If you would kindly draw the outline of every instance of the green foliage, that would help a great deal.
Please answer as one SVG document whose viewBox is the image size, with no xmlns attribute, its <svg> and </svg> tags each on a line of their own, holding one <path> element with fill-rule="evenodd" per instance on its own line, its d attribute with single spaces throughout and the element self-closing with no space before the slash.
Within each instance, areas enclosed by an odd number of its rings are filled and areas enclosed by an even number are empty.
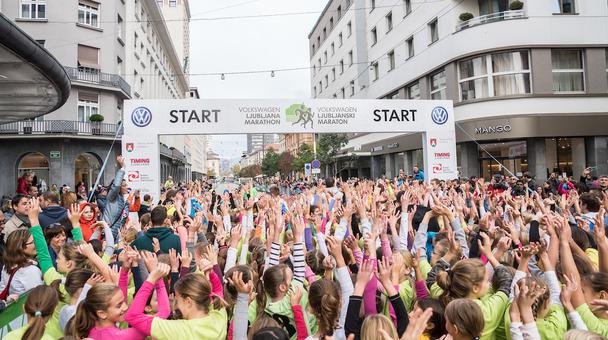
<svg viewBox="0 0 608 340">
<path fill-rule="evenodd" d="M 294 157 L 288 152 L 284 152 L 278 155 L 278 169 L 281 175 L 281 176 L 286 177 L 290 175 L 291 171 L 293 171 L 293 163 Z"/>
<path fill-rule="evenodd" d="M 100 114 L 94 114 L 90 116 L 89 119 L 92 122 L 102 122 L 104 120 L 104 116 Z"/>
<path fill-rule="evenodd" d="M 464 22 L 465 21 L 467 21 L 473 18 L 475 16 L 472 13 L 468 12 L 464 12 L 459 15 L 459 19 Z"/>
<path fill-rule="evenodd" d="M 262 173 L 261 168 L 259 165 L 255 164 L 255 165 L 248 166 L 241 169 L 239 173 L 239 177 L 250 178 L 252 178 Z"/>
<path fill-rule="evenodd" d="M 295 171 L 300 172 L 304 172 L 304 164 L 311 163 L 314 159 L 314 155 L 313 150 L 311 146 L 307 144 L 302 144 L 298 151 L 297 157 L 293 159 L 292 163 L 292 167 Z"/>
<path fill-rule="evenodd" d="M 271 149 L 270 151 L 267 151 L 262 161 L 262 165 L 261 169 L 263 174 L 270 177 L 275 176 L 276 172 L 278 172 L 278 166 L 279 156 L 275 151 Z"/>
<path fill-rule="evenodd" d="M 326 134 L 321 134 L 318 140 L 318 157 L 322 164 L 329 165 L 335 163 L 335 157 L 343 146 L 344 146 L 348 143 L 348 139 L 346 134 L 342 133 L 330 133 Z"/>
<path fill-rule="evenodd" d="M 522 1 L 516 0 L 512 2 L 511 2 L 509 6 L 509 9 L 512 10 L 521 10 L 523 8 L 524 4 Z"/>
</svg>

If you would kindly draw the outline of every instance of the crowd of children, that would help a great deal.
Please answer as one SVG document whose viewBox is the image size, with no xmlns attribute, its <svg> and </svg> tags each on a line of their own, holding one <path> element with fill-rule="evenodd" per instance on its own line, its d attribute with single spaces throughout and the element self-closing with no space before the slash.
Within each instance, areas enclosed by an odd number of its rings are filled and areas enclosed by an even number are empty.
<svg viewBox="0 0 608 340">
<path fill-rule="evenodd" d="M 14 230 L 7 238 L 0 289 L 0 298 L 8 301 L 27 293 L 24 309 L 28 324 L 7 334 L 3 339 L 197 339 L 276 340 L 359 339 L 363 340 L 490 339 L 606 339 L 608 335 L 608 241 L 605 227 L 608 192 L 600 188 L 585 192 L 571 191 L 542 198 L 536 191 L 494 190 L 491 182 L 475 181 L 362 180 L 336 181 L 330 178 L 305 185 L 294 195 L 284 195 L 274 186 L 265 194 L 247 185 L 216 192 L 198 180 L 164 192 L 158 203 L 138 219 L 131 217 L 117 235 L 101 218 L 95 205 L 77 201 L 67 213 L 71 228 L 61 225 L 39 226 L 39 200 L 31 198 L 20 212 L 28 217 L 31 228 Z"/>
</svg>

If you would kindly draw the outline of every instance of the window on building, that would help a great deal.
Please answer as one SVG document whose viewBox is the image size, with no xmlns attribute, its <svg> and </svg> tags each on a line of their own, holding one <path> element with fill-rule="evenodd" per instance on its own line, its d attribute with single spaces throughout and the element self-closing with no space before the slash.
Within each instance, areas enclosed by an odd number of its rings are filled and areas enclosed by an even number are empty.
<svg viewBox="0 0 608 340">
<path fill-rule="evenodd" d="M 584 85 L 584 76 L 583 53 L 581 50 L 552 50 L 552 62 L 553 84 L 553 91 L 557 93 L 582 92 L 585 90 Z"/>
<path fill-rule="evenodd" d="M 313 75 L 316 75 L 316 65 L 313 65 Z"/>
<path fill-rule="evenodd" d="M 371 31 L 371 46 L 375 45 L 377 42 L 377 30 L 375 26 Z"/>
<path fill-rule="evenodd" d="M 36 41 L 39 45 L 44 46 L 45 44 L 45 40 L 36 40 Z"/>
<path fill-rule="evenodd" d="M 353 53 L 352 49 L 348 54 L 349 66 L 352 66 L 354 61 Z"/>
<path fill-rule="evenodd" d="M 345 98 L 345 89 L 343 86 L 340 91 L 341 95 L 341 98 Z"/>
<path fill-rule="evenodd" d="M 392 30 L 393 26 L 392 12 L 389 12 L 385 17 L 387 28 L 387 33 Z"/>
<path fill-rule="evenodd" d="M 319 89 L 319 93 L 322 93 L 323 88 L 322 83 L 322 81 L 319 81 L 319 87 L 318 85 Z"/>
<path fill-rule="evenodd" d="M 177 1 L 175 0 L 169 0 L 169 6 L 172 7 L 176 7 L 177 3 Z"/>
<path fill-rule="evenodd" d="M 319 58 L 318 61 L 319 66 L 319 70 L 321 70 L 322 67 L 320 66 L 322 65 L 321 58 Z"/>
<path fill-rule="evenodd" d="M 334 17 L 330 18 L 330 23 L 329 21 L 330 29 L 330 30 L 333 29 L 334 23 L 334 19 L 332 18 Z"/>
<path fill-rule="evenodd" d="M 458 62 L 459 74 L 459 80 L 461 100 L 467 100 L 498 96 L 505 96 L 531 93 L 530 78 L 530 68 L 529 55 L 528 51 L 514 51 L 486 55 L 476 57 Z"/>
<path fill-rule="evenodd" d="M 335 92 L 332 96 L 333 99 L 337 99 L 337 95 Z"/>
<path fill-rule="evenodd" d="M 78 7 L 78 22 L 81 24 L 90 26 L 95 27 L 99 27 L 99 4 L 95 2 L 83 0 L 80 0 Z"/>
<path fill-rule="evenodd" d="M 605 50 L 605 54 L 606 70 L 606 74 L 608 80 L 608 49 Z"/>
<path fill-rule="evenodd" d="M 370 0 L 370 4 L 371 10 L 369 11 L 373 11 L 376 7 L 376 1 L 374 0 Z"/>
<path fill-rule="evenodd" d="M 410 14 L 412 10 L 411 5 L 411 0 L 403 0 L 404 10 L 405 15 L 403 16 L 406 16 Z"/>
<path fill-rule="evenodd" d="M 342 9 L 341 11 L 342 7 L 340 6 L 338 6 L 336 11 L 337 13 L 337 18 L 340 19 L 342 15 Z"/>
<path fill-rule="evenodd" d="M 371 66 L 372 70 L 373 77 L 373 81 L 375 81 L 379 79 L 379 67 L 378 62 L 373 62 Z"/>
<path fill-rule="evenodd" d="M 351 97 L 354 96 L 355 92 L 355 82 L 356 81 L 352 80 L 349 85 L 350 89 L 350 95 Z"/>
<path fill-rule="evenodd" d="M 315 85 L 313 88 L 313 95 L 316 96 L 317 94 L 317 88 Z"/>
<path fill-rule="evenodd" d="M 558 14 L 575 14 L 575 0 L 553 0 L 554 2 L 555 7 L 554 12 Z"/>
<path fill-rule="evenodd" d="M 419 82 L 415 82 L 407 87 L 406 90 L 406 94 L 408 99 L 420 99 L 420 87 Z"/>
<path fill-rule="evenodd" d="M 332 68 L 332 81 L 335 81 L 336 79 L 336 72 L 335 68 L 336 67 Z"/>
<path fill-rule="evenodd" d="M 343 74 L 344 72 L 344 60 L 340 60 L 339 64 L 340 68 L 340 74 Z"/>
<path fill-rule="evenodd" d="M 331 46 L 331 55 L 333 56 L 335 53 L 335 45 L 332 41 Z"/>
<path fill-rule="evenodd" d="M 431 99 L 446 99 L 446 77 L 445 70 L 442 70 L 430 76 L 430 83 L 431 87 L 430 92 Z"/>
<path fill-rule="evenodd" d="M 317 39 L 317 47 L 318 45 L 320 49 L 321 46 L 320 39 L 320 36 L 318 36 Z"/>
<path fill-rule="evenodd" d="M 394 69 L 395 69 L 395 53 L 393 49 L 391 52 L 390 50 L 387 54 L 389 64 L 389 68 L 388 70 L 389 72 Z"/>
<path fill-rule="evenodd" d="M 46 19 L 46 0 L 21 0 L 20 14 L 20 18 L 27 19 Z"/>
<path fill-rule="evenodd" d="M 437 42 L 439 34 L 438 33 L 438 21 L 436 17 L 435 19 L 428 24 L 430 35 L 431 43 Z"/>
<path fill-rule="evenodd" d="M 77 115 L 77 120 L 80 122 L 88 122 L 91 115 L 99 113 L 99 94 L 95 92 L 79 90 L 78 92 Z"/>
<path fill-rule="evenodd" d="M 325 88 L 327 88 L 329 83 L 329 76 L 327 75 L 325 75 Z"/>
<path fill-rule="evenodd" d="M 407 51 L 408 59 L 413 57 L 415 52 L 414 47 L 414 37 L 412 36 L 406 40 Z"/>
<path fill-rule="evenodd" d="M 123 60 L 119 57 L 117 55 L 117 67 L 118 75 L 122 76 L 123 74 Z"/>
<path fill-rule="evenodd" d="M 341 47 L 343 43 L 343 34 L 341 33 L 339 33 L 338 38 L 338 46 Z"/>
<path fill-rule="evenodd" d="M 124 41 L 125 37 L 124 36 L 125 29 L 124 31 L 124 22 L 122 18 L 118 13 L 117 15 L 117 36 Z M 123 44 L 124 46 L 124 43 Z"/>
<path fill-rule="evenodd" d="M 347 24 L 347 37 L 350 37 L 352 34 L 352 23 L 349 21 Z"/>
<path fill-rule="evenodd" d="M 134 34 L 134 47 L 135 51 L 137 51 L 138 43 L 138 35 L 135 31 Z"/>
<path fill-rule="evenodd" d="M 315 52 L 315 45 L 313 42 L 312 47 L 312 54 L 316 53 Z"/>
<path fill-rule="evenodd" d="M 324 51 L 324 64 L 327 64 L 328 60 L 328 56 L 327 51 Z"/>
<path fill-rule="evenodd" d="M 164 0 L 157 0 L 157 2 L 158 6 L 162 7 L 164 2 Z"/>
<path fill-rule="evenodd" d="M 323 34 L 323 40 L 325 40 L 327 36 L 326 28 L 323 28 L 322 32 Z"/>
<path fill-rule="evenodd" d="M 100 70 L 99 61 L 99 49 L 97 48 L 79 44 L 77 54 L 77 62 L 79 71 L 86 72 L 96 73 Z"/>
</svg>

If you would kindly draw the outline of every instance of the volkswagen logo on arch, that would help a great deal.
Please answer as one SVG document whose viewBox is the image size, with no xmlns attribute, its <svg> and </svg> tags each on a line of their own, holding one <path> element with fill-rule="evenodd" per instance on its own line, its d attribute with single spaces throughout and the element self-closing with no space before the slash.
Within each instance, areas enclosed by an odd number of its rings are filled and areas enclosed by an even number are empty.
<svg viewBox="0 0 608 340">
<path fill-rule="evenodd" d="M 152 117 L 150 110 L 144 107 L 139 107 L 135 109 L 134 109 L 131 116 L 131 121 L 132 119 L 133 124 L 139 127 L 144 127 L 150 124 Z"/>
<path fill-rule="evenodd" d="M 438 106 L 439 107 L 436 107 L 432 110 L 431 115 L 432 119 L 436 124 L 441 125 L 447 122 L 448 118 L 448 113 L 446 109 L 442 107 Z"/>
</svg>

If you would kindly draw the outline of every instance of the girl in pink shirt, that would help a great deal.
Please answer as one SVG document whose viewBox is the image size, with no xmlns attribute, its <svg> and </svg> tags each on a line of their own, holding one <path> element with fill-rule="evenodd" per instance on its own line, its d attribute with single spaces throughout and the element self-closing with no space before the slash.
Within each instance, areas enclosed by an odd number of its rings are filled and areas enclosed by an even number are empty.
<svg viewBox="0 0 608 340">
<path fill-rule="evenodd" d="M 88 292 L 85 300 L 81 302 L 74 317 L 70 331 L 71 334 L 80 338 L 90 338 L 96 340 L 117 340 L 126 339 L 131 340 L 144 339 L 146 335 L 135 328 L 119 329 L 116 324 L 123 321 L 128 308 L 126 301 L 126 285 L 121 284 L 120 288 L 114 284 L 100 283 L 93 286 Z M 168 296 L 164 284 L 164 280 L 157 280 L 155 285 L 158 299 L 158 311 L 156 316 L 164 319 L 168 317 L 170 313 L 170 308 Z M 169 273 L 170 269 L 168 264 L 158 263 L 157 268 L 149 275 L 155 277 L 164 277 Z M 121 283 L 126 282 L 124 279 L 125 273 L 121 269 Z M 128 271 L 126 274 L 128 280 Z"/>
</svg>

